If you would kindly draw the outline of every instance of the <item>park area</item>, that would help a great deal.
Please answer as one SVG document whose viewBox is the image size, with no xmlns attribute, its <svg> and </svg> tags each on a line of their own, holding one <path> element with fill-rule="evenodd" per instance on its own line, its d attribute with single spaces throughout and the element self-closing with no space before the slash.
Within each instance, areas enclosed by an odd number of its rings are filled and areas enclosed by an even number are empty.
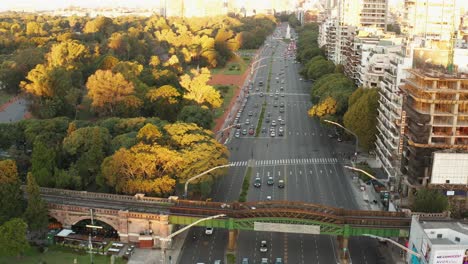
<svg viewBox="0 0 468 264">
<path fill-rule="evenodd" d="M 39 252 L 38 248 L 32 247 L 28 250 L 20 257 L 0 257 L 0 264 L 10 264 L 12 263 L 19 264 L 60 263 L 74 263 L 78 264 L 85 263 L 91 263 L 90 254 L 82 251 L 75 251 L 75 249 L 60 247 L 62 246 L 50 246 L 42 253 Z M 111 257 L 101 255 L 93 254 L 93 263 L 98 264 L 107 264 L 111 263 Z M 115 258 L 114 264 L 123 264 L 128 262 L 121 258 Z"/>
</svg>

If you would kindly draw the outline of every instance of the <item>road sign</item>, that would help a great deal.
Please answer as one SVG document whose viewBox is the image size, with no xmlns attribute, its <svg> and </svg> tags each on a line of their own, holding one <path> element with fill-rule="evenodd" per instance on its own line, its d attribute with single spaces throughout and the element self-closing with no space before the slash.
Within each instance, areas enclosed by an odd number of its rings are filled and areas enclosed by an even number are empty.
<svg viewBox="0 0 468 264">
<path fill-rule="evenodd" d="M 312 225 L 290 224 L 268 223 L 260 222 L 254 222 L 254 229 L 255 231 L 278 232 L 288 233 L 311 234 L 320 234 L 320 226 L 318 225 Z"/>
</svg>

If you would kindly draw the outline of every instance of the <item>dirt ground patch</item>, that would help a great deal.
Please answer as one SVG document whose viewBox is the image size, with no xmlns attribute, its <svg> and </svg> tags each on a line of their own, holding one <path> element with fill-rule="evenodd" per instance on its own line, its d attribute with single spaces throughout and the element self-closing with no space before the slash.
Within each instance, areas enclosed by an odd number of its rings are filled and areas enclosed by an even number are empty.
<svg viewBox="0 0 468 264">
<path fill-rule="evenodd" d="M 225 120 L 229 113 L 229 109 L 234 105 L 244 84 L 245 79 L 249 76 L 250 67 L 246 69 L 243 75 L 234 75 L 218 74 L 212 75 L 212 79 L 207 84 L 214 85 L 233 85 L 238 87 L 231 99 L 229 106 L 222 116 L 221 116 L 215 120 L 216 125 L 214 127 L 213 131 L 216 132 L 220 130 Z"/>
</svg>

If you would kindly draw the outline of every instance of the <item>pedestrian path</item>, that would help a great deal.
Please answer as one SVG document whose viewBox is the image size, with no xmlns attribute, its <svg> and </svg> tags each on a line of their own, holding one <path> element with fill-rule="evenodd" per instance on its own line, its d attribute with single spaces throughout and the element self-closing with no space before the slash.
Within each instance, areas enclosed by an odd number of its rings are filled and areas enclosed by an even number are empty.
<svg viewBox="0 0 468 264">
<path fill-rule="evenodd" d="M 295 159 L 288 159 L 266 160 L 257 160 L 253 161 L 253 166 L 264 166 L 285 165 L 292 165 L 315 164 L 330 164 L 337 163 L 340 161 L 336 158 L 299 158 Z M 236 167 L 247 166 L 249 163 L 249 161 L 235 161 L 229 163 L 231 167 Z"/>
</svg>

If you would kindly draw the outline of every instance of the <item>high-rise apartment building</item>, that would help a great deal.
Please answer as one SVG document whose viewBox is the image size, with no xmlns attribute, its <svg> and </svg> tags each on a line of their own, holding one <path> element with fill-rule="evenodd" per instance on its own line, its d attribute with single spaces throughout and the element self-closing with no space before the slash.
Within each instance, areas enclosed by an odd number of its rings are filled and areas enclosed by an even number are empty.
<svg viewBox="0 0 468 264">
<path fill-rule="evenodd" d="M 336 37 L 330 39 L 331 42 L 326 42 L 326 47 L 329 61 L 330 59 L 336 64 L 346 64 L 346 58 L 345 54 L 348 47 L 345 43 L 348 43 L 350 38 L 353 38 L 356 30 L 363 27 L 375 28 L 378 29 L 385 30 L 387 16 L 388 0 L 338 0 L 334 7 L 326 11 L 328 18 L 323 22 L 327 24 L 321 31 L 320 34 L 334 34 Z"/>
<path fill-rule="evenodd" d="M 407 36 L 410 41 L 415 37 L 418 36 L 428 40 L 443 40 L 448 41 L 459 22 L 460 15 L 455 7 L 455 0 L 405 0 L 404 6 L 405 6 L 404 16 L 402 26 L 402 32 Z"/>
<path fill-rule="evenodd" d="M 364 27 L 371 27 L 376 26 L 374 27 L 385 29 L 387 24 L 388 4 L 388 0 L 364 0 L 362 6 L 360 17 L 360 25 Z"/>
<path fill-rule="evenodd" d="M 388 0 L 340 0 L 337 6 L 339 14 L 340 22 L 345 25 L 349 25 L 361 27 L 375 27 L 385 29 L 386 25 L 388 8 Z"/>
</svg>

